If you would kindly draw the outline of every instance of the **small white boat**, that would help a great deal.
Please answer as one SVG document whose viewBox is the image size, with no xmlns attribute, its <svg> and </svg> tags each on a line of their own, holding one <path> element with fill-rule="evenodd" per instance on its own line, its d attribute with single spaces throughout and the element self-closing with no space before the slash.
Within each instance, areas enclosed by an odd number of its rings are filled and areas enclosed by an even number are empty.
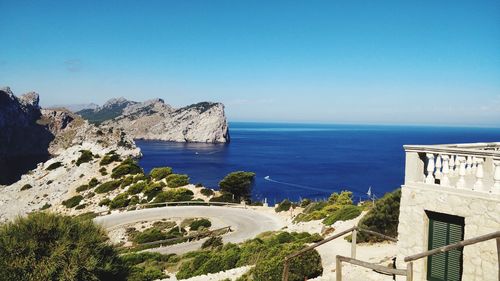
<svg viewBox="0 0 500 281">
<path fill-rule="evenodd" d="M 265 180 L 269 180 L 270 178 L 270 176 L 265 176 L 264 178 Z"/>
</svg>

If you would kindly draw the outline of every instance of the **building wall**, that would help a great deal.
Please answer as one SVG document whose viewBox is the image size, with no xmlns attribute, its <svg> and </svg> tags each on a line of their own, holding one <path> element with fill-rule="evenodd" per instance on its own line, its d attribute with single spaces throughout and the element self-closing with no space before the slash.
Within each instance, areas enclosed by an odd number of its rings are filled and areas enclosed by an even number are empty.
<svg viewBox="0 0 500 281">
<path fill-rule="evenodd" d="M 427 251 L 428 247 L 428 220 L 425 210 L 465 217 L 464 240 L 500 230 L 500 197 L 496 195 L 485 194 L 476 192 L 420 183 L 410 183 L 402 187 L 402 193 L 398 231 L 398 268 L 407 268 L 403 257 Z M 463 281 L 498 281 L 498 258 L 496 240 L 492 240 L 465 247 L 463 253 Z M 426 258 L 414 261 L 414 280 L 426 280 Z"/>
</svg>

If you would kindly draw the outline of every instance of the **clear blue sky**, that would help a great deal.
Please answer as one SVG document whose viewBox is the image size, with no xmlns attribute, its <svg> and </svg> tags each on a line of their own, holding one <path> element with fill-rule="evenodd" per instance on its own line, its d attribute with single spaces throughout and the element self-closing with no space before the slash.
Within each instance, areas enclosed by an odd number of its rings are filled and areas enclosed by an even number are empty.
<svg viewBox="0 0 500 281">
<path fill-rule="evenodd" d="M 121 96 L 134 100 L 143 100 L 160 96 L 175 107 L 206 100 L 225 102 L 229 119 L 233 121 L 281 121 L 363 123 L 484 125 L 500 126 L 500 1 L 446 1 L 436 0 L 414 1 L 205 1 L 179 0 L 175 1 L 48 1 L 0 0 L 0 39 L 0 85 L 11 87 L 16 94 L 34 90 L 40 93 L 43 105 L 95 102 L 102 103 L 109 98 Z"/>
</svg>

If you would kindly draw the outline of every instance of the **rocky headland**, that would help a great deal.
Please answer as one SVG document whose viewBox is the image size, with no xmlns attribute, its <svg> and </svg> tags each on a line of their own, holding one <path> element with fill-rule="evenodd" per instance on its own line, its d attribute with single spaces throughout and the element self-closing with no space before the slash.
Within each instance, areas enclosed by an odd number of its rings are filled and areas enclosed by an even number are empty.
<svg viewBox="0 0 500 281">
<path fill-rule="evenodd" d="M 224 109 L 224 105 L 220 103 L 204 102 L 199 103 L 176 109 L 166 103 L 161 99 L 155 99 L 142 102 L 129 101 L 123 98 L 117 98 L 107 102 L 101 107 L 94 109 L 88 109 L 76 112 L 90 122 L 98 124 L 105 128 L 109 127 L 118 128 L 122 130 L 135 139 L 160 140 L 166 141 L 183 142 L 225 143 L 230 141 L 228 125 L 225 115 Z"/>
</svg>

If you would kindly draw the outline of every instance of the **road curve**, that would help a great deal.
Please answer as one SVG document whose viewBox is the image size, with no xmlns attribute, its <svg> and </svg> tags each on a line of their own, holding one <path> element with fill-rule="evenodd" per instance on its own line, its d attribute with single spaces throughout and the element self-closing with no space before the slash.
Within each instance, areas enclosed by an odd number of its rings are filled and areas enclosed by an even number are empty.
<svg viewBox="0 0 500 281">
<path fill-rule="evenodd" d="M 272 231 L 281 229 L 286 224 L 277 216 L 249 209 L 217 206 L 173 206 L 166 207 L 146 209 L 117 213 L 112 214 L 95 218 L 94 221 L 109 230 L 117 228 L 121 226 L 142 221 L 158 220 L 172 218 L 186 218 L 203 217 L 211 220 L 213 229 L 230 226 L 233 231 L 223 236 L 223 242 L 239 243 L 252 238 L 261 233 L 267 231 Z M 194 241 L 196 242 L 179 244 L 161 248 L 153 249 L 157 251 L 164 253 L 176 253 L 178 254 L 198 249 L 201 245 L 202 241 Z"/>
</svg>

